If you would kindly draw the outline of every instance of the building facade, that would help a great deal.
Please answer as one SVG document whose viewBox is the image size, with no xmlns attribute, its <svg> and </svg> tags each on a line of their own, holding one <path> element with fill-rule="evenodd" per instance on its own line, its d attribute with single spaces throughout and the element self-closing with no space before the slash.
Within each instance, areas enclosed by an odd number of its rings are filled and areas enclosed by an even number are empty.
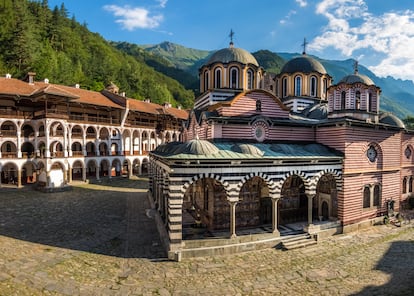
<svg viewBox="0 0 414 296">
<path fill-rule="evenodd" d="M 413 157 L 414 133 L 405 129 L 403 122 L 393 115 L 380 112 L 380 89 L 367 77 L 358 73 L 358 69 L 335 84 L 321 63 L 305 53 L 287 62 L 279 74 L 274 77 L 274 87 L 266 88 L 263 82 L 265 75 L 253 56 L 244 50 L 231 46 L 217 51 L 200 70 L 200 83 L 203 93 L 196 100 L 183 133 L 183 142 L 173 142 L 162 145 L 150 153 L 150 194 L 160 214 L 160 227 L 164 229 L 166 247 L 172 259 L 199 246 L 211 248 L 215 244 L 244 245 L 243 236 L 259 230 L 273 237 L 294 233 L 299 225 L 307 233 L 317 233 L 332 227 L 336 232 L 350 230 L 363 224 L 371 224 L 382 219 L 392 209 L 398 211 L 413 190 Z M 194 242 L 204 240 L 205 244 Z"/>
<path fill-rule="evenodd" d="M 162 143 L 179 140 L 183 121 L 188 115 L 188 111 L 172 108 L 169 104 L 161 105 L 140 101 L 125 97 L 113 83 L 103 91 L 98 92 L 81 89 L 78 85 L 71 87 L 49 83 L 47 79 L 41 82 L 35 81 L 35 73 L 29 73 L 27 81 L 16 80 L 9 75 L 0 79 L 0 186 L 6 184 L 19 187 L 29 184 L 36 184 L 45 188 L 60 188 L 75 180 L 82 180 L 106 178 L 123 175 L 130 176 L 148 172 L 148 151 L 153 150 Z"/>
</svg>

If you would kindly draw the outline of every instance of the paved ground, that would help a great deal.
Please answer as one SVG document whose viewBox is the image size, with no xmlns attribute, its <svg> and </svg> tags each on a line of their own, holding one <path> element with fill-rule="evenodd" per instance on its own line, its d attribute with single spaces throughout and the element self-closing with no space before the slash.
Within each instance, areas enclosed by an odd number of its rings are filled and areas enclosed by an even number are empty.
<svg viewBox="0 0 414 296">
<path fill-rule="evenodd" d="M 51 194 L 22 190 L 0 188 L 0 295 L 315 295 L 414 295 L 414 224 L 407 224 L 400 228 L 393 226 L 376 226 L 366 231 L 345 235 L 339 235 L 326 240 L 313 247 L 285 252 L 274 249 L 210 258 L 199 258 L 178 262 L 167 261 L 161 247 L 153 221 L 145 214 L 149 206 L 144 189 L 146 185 L 145 181 L 120 179 L 98 185 L 78 185 L 71 191 Z"/>
</svg>

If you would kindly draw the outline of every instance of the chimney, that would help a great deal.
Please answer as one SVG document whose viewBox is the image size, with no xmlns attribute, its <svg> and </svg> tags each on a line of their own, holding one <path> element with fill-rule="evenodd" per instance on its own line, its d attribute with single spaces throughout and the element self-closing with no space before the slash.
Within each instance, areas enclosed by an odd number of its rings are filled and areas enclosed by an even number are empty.
<svg viewBox="0 0 414 296">
<path fill-rule="evenodd" d="M 121 92 L 121 96 L 124 97 L 126 96 L 126 93 L 125 92 Z"/>
<path fill-rule="evenodd" d="M 49 79 L 47 78 L 45 78 L 44 81 L 45 84 L 49 84 Z"/>
<path fill-rule="evenodd" d="M 34 72 L 28 72 L 27 76 L 28 78 L 28 83 L 32 85 L 34 84 L 34 79 L 36 75 L 36 73 Z"/>
<path fill-rule="evenodd" d="M 172 107 L 171 103 L 167 102 L 166 102 L 162 105 L 166 108 L 171 108 Z"/>
<path fill-rule="evenodd" d="M 75 84 L 75 88 L 78 89 L 80 88 L 80 84 Z"/>
<path fill-rule="evenodd" d="M 9 73 L 6 74 L 6 79 L 11 79 L 11 74 Z"/>
<path fill-rule="evenodd" d="M 144 99 L 144 102 L 149 103 L 151 102 L 150 99 Z"/>
<path fill-rule="evenodd" d="M 182 106 L 180 105 L 178 105 L 177 109 L 180 110 L 182 109 Z"/>
</svg>

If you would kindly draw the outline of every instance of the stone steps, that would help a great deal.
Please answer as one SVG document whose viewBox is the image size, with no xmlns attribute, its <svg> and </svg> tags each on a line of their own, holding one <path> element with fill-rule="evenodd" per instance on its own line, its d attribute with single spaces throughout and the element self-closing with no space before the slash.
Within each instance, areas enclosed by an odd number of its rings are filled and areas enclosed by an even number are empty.
<svg viewBox="0 0 414 296">
<path fill-rule="evenodd" d="M 306 233 L 305 234 L 301 234 L 290 236 L 291 237 L 282 238 L 281 243 L 282 249 L 285 250 L 290 250 L 294 249 L 301 248 L 317 244 L 317 241 L 310 235 Z"/>
</svg>

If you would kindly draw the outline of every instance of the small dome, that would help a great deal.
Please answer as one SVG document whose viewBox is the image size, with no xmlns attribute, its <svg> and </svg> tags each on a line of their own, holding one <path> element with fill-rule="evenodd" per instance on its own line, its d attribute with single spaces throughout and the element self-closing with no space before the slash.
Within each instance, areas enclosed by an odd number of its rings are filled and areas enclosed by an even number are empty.
<svg viewBox="0 0 414 296">
<path fill-rule="evenodd" d="M 238 62 L 242 64 L 252 64 L 256 66 L 260 66 L 259 65 L 256 59 L 252 54 L 245 50 L 240 48 L 228 47 L 230 48 L 226 48 L 219 50 L 212 55 L 206 64 L 207 65 L 209 65 L 218 62 L 223 63 Z"/>
<path fill-rule="evenodd" d="M 155 153 L 164 154 L 169 154 L 175 151 L 180 144 L 182 144 L 181 142 L 173 141 L 175 142 L 171 142 L 159 145 L 154 151 Z"/>
<path fill-rule="evenodd" d="M 362 74 L 357 73 L 355 74 L 348 75 L 341 79 L 339 83 L 345 83 L 349 84 L 362 83 L 366 85 L 375 85 L 373 81 L 367 76 Z"/>
<path fill-rule="evenodd" d="M 253 155 L 258 156 L 263 156 L 264 154 L 264 152 L 255 146 L 250 144 L 236 144 L 231 147 L 231 149 L 232 151 L 240 153 Z"/>
<path fill-rule="evenodd" d="M 405 124 L 396 116 L 390 113 L 383 113 L 380 117 L 379 121 L 380 123 L 398 127 L 403 128 L 405 128 Z"/>
<path fill-rule="evenodd" d="M 294 73 L 299 72 L 306 73 L 317 72 L 321 74 L 327 74 L 327 72 L 323 65 L 320 62 L 313 58 L 305 54 L 304 55 L 294 58 L 287 62 L 283 67 L 281 71 L 281 73 Z"/>
<path fill-rule="evenodd" d="M 174 154 L 178 154 L 182 153 L 184 154 L 203 155 L 210 155 L 215 154 L 219 152 L 219 150 L 215 145 L 210 142 L 205 140 L 193 139 L 178 146 L 176 150 L 175 149 Z"/>
<path fill-rule="evenodd" d="M 303 111 L 303 116 L 310 119 L 315 119 L 319 120 L 326 119 L 328 115 L 328 108 L 327 104 L 323 103 L 319 103 L 312 106 L 311 106 Z"/>
</svg>

